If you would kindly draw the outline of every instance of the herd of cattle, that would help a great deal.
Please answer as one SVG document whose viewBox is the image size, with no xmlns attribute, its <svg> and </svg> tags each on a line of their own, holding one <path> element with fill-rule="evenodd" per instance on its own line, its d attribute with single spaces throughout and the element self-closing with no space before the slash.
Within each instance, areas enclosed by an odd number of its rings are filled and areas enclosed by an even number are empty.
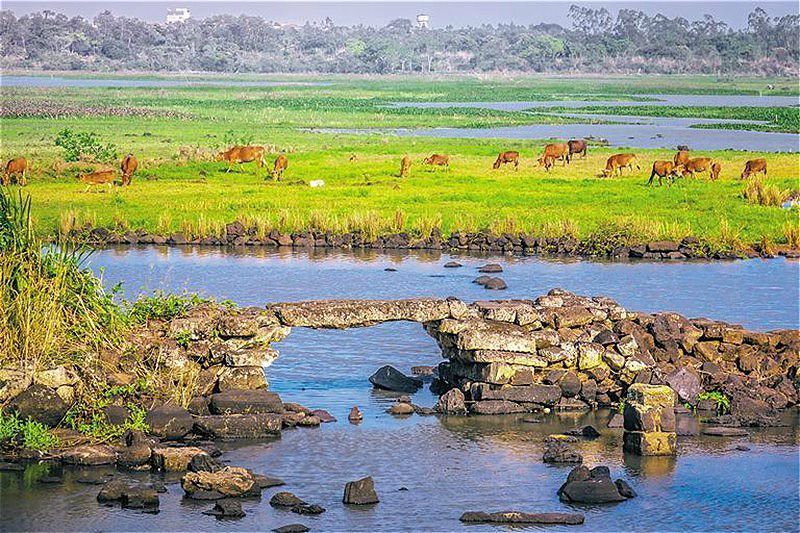
<svg viewBox="0 0 800 533">
<path fill-rule="evenodd" d="M 670 184 L 677 178 L 707 173 L 712 181 L 718 179 L 722 168 L 720 163 L 708 157 L 691 157 L 688 148 L 680 146 L 672 161 L 658 160 L 653 163 L 648 185 L 652 185 L 656 177 L 660 186 L 663 179 L 668 179 Z M 555 166 L 556 161 L 561 161 L 564 167 L 569 165 L 574 157 L 587 158 L 587 141 L 574 139 L 564 143 L 554 143 L 546 145 L 542 154 L 536 162 L 548 172 Z M 215 160 L 219 162 L 224 161 L 228 164 L 227 173 L 236 164 L 240 166 L 244 163 L 255 162 L 258 170 L 267 165 L 265 157 L 266 149 L 262 146 L 233 146 L 228 150 L 218 153 Z M 4 186 L 9 185 L 14 181 L 19 185 L 25 185 L 30 172 L 29 163 L 23 156 L 7 161 L 0 183 Z M 641 170 L 635 153 L 619 153 L 609 157 L 602 172 L 603 177 L 621 176 L 624 169 L 632 171 L 634 166 Z M 89 187 L 93 185 L 113 185 L 117 176 L 117 170 L 107 169 L 79 174 L 78 179 Z M 138 161 L 133 154 L 128 154 L 120 164 L 121 186 L 130 185 L 134 174 L 138 167 Z M 748 160 L 740 176 L 743 180 L 759 173 L 767 174 L 767 163 L 764 158 Z M 510 163 L 518 171 L 521 155 L 516 151 L 503 151 L 497 156 L 492 168 L 497 169 Z M 422 164 L 434 167 L 439 166 L 449 171 L 450 159 L 449 155 L 433 154 L 423 159 Z M 288 158 L 281 153 L 275 160 L 270 175 L 275 181 L 280 180 L 288 166 Z M 413 160 L 407 155 L 401 159 L 400 178 L 409 176 Z M 351 155 L 350 162 L 357 161 L 356 155 Z"/>
</svg>

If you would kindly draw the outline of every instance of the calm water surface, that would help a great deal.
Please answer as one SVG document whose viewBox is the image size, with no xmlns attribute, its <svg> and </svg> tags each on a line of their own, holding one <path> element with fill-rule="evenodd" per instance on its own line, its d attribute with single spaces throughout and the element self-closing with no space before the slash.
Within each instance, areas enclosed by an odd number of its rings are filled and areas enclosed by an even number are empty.
<svg viewBox="0 0 800 533">
<path fill-rule="evenodd" d="M 328 410 L 340 420 L 317 429 L 287 431 L 275 442 L 220 443 L 229 462 L 287 480 L 285 489 L 328 510 L 318 517 L 303 517 L 268 506 L 272 488 L 261 499 L 244 502 L 245 519 L 220 523 L 201 513 L 213 504 L 183 500 L 178 477 L 167 477 L 168 493 L 161 496 L 161 513 L 152 515 L 100 506 L 95 499 L 99 487 L 73 482 L 77 477 L 102 475 L 102 471 L 67 471 L 62 485 L 37 485 L 33 469 L 24 475 L 0 473 L 0 530 L 267 530 L 297 521 L 320 531 L 483 531 L 504 529 L 461 525 L 457 518 L 466 510 L 578 511 L 587 514 L 582 530 L 682 530 L 687 531 L 796 530 L 798 495 L 797 424 L 789 428 L 756 430 L 744 439 L 681 438 L 678 458 L 631 458 L 621 453 L 621 431 L 604 428 L 610 413 L 541 416 L 541 423 L 522 423 L 522 417 L 392 417 L 384 412 L 398 395 L 373 391 L 366 378 L 378 367 L 389 362 L 407 373 L 413 365 L 441 362 L 440 351 L 417 323 L 389 323 L 369 328 L 341 331 L 296 329 L 277 346 L 281 356 L 266 371 L 271 387 L 285 399 Z M 782 260 L 721 263 L 629 263 L 558 262 L 529 258 L 501 258 L 510 290 L 500 293 L 485 291 L 471 283 L 482 257 L 442 254 L 242 249 L 231 253 L 212 248 L 148 248 L 105 249 L 93 255 L 92 264 L 109 286 L 123 279 L 128 296 L 158 288 L 196 290 L 252 306 L 272 301 L 346 297 L 389 298 L 456 295 L 467 300 L 498 297 L 532 297 L 557 285 L 586 294 L 608 294 L 631 308 L 649 310 L 667 309 L 742 322 L 759 329 L 796 326 L 798 264 Z M 604 464 L 634 487 L 640 497 L 612 506 L 572 506 L 559 503 L 556 492 L 571 468 L 547 466 L 541 462 L 543 436 L 586 422 L 603 430 L 602 438 L 577 444 L 588 465 Z M 346 508 L 340 503 L 344 482 L 368 475 L 374 476 L 381 503 L 367 508 Z M 345 420 L 352 405 L 360 405 L 366 419 L 356 427 Z M 426 387 L 413 396 L 416 404 L 432 406 L 436 398 Z M 466 265 L 460 269 L 442 269 L 443 263 L 454 258 Z M 751 451 L 735 451 L 734 444 L 747 444 Z"/>
</svg>

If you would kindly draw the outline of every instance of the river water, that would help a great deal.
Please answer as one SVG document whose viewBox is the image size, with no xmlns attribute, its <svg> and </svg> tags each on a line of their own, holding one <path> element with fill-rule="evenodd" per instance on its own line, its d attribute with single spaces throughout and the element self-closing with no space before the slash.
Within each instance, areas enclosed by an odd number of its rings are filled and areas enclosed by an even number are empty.
<svg viewBox="0 0 800 533">
<path fill-rule="evenodd" d="M 60 485 L 36 484 L 36 471 L 0 474 L 0 530 L 262 530 L 299 522 L 319 531 L 453 531 L 465 529 L 457 519 L 466 510 L 578 511 L 586 514 L 586 524 L 578 529 L 597 531 L 642 530 L 795 530 L 798 499 L 797 427 L 753 430 L 748 438 L 681 437 L 677 458 L 632 458 L 621 453 L 621 431 L 605 428 L 610 412 L 542 416 L 539 423 L 522 422 L 523 416 L 394 418 L 384 412 L 398 395 L 373 391 L 366 378 L 381 365 L 391 364 L 408 373 L 412 365 L 436 365 L 441 359 L 438 348 L 417 323 L 389 323 L 369 328 L 341 331 L 297 329 L 276 346 L 281 356 L 266 371 L 272 389 L 286 400 L 328 410 L 340 420 L 317 429 L 286 430 L 278 441 L 222 443 L 225 461 L 287 480 L 285 489 L 328 510 L 318 517 L 303 517 L 268 506 L 272 488 L 261 499 L 244 502 L 245 519 L 221 523 L 201 513 L 212 504 L 183 500 L 177 477 L 167 477 L 168 494 L 161 495 L 161 513 L 153 515 L 101 506 L 94 500 L 99 487 L 75 482 L 77 478 L 104 472 L 68 471 Z M 109 287 L 122 279 L 127 297 L 155 289 L 194 290 L 247 305 L 318 298 L 390 298 L 455 295 L 469 301 L 485 298 L 534 297 L 557 285 L 584 294 L 608 294 L 634 310 L 670 310 L 740 322 L 759 330 L 797 326 L 798 263 L 782 259 L 703 263 L 611 263 L 405 252 L 300 251 L 296 250 L 141 247 L 102 250 L 92 255 L 91 264 Z M 541 460 L 543 436 L 589 422 L 604 433 L 599 440 L 577 444 L 588 465 L 604 464 L 634 487 L 640 497 L 611 506 L 573 506 L 560 503 L 555 493 L 571 468 L 544 465 Z M 347 508 L 340 503 L 344 482 L 372 474 L 382 502 L 367 508 Z M 508 291 L 489 292 L 471 283 L 478 266 L 492 260 L 502 263 Z M 431 407 L 436 398 L 426 387 L 412 397 L 415 403 Z M 347 422 L 347 411 L 358 404 L 366 416 L 358 427 Z M 455 258 L 465 267 L 445 270 L 442 265 Z M 490 527 L 470 526 L 469 531 L 489 531 Z M 747 444 L 749 451 L 734 450 L 735 444 Z"/>
</svg>

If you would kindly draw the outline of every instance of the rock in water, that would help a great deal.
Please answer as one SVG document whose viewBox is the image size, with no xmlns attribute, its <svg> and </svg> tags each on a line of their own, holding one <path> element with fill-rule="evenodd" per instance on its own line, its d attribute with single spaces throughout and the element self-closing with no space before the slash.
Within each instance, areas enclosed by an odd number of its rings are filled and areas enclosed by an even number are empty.
<svg viewBox="0 0 800 533">
<path fill-rule="evenodd" d="M 409 377 L 405 375 L 390 365 L 385 365 L 376 371 L 369 379 L 373 386 L 380 389 L 399 392 L 413 393 L 417 391 L 423 384 L 421 380 Z"/>
<path fill-rule="evenodd" d="M 611 480 L 609 468 L 601 466 L 589 470 L 586 466 L 578 466 L 571 471 L 566 481 L 558 491 L 560 500 L 569 503 L 584 503 L 597 504 L 619 502 L 631 497 L 624 495 L 620 489 L 624 490 L 625 494 L 635 494 L 631 488 L 624 482 L 617 484 Z"/>
<path fill-rule="evenodd" d="M 491 264 L 487 264 L 479 268 L 477 272 L 486 273 L 496 273 L 503 272 L 503 268 L 499 264 L 493 263 Z"/>
<path fill-rule="evenodd" d="M 377 494 L 374 487 L 374 482 L 372 478 L 368 476 L 359 480 L 348 482 L 345 486 L 344 490 L 343 503 L 345 504 L 362 505 L 378 503 L 379 501 Z"/>
<path fill-rule="evenodd" d="M 579 525 L 584 523 L 584 515 L 575 513 L 528 513 L 513 511 L 497 512 L 493 513 L 479 512 L 464 512 L 460 517 L 460 521 L 468 523 L 523 524 L 560 525 Z"/>
<path fill-rule="evenodd" d="M 269 502 L 273 507 L 287 507 L 289 508 L 301 505 L 306 505 L 306 502 L 301 499 L 290 492 L 284 491 L 276 493 L 272 496 Z"/>
<path fill-rule="evenodd" d="M 243 468 L 230 466 L 215 472 L 188 472 L 181 480 L 182 487 L 186 493 L 187 497 L 195 499 L 210 500 L 222 499 L 226 497 L 240 497 L 260 494 L 260 489 L 252 473 Z"/>
<path fill-rule="evenodd" d="M 323 409 L 317 409 L 312 411 L 312 415 L 317 417 L 321 423 L 333 423 L 337 421 L 337 419 L 327 411 Z"/>
<path fill-rule="evenodd" d="M 492 277 L 484 284 L 484 288 L 490 290 L 503 290 L 507 289 L 507 285 L 505 281 L 501 278 L 497 277 Z"/>
<path fill-rule="evenodd" d="M 735 437 L 748 436 L 749 434 L 746 430 L 730 427 L 711 427 L 701 430 L 704 435 L 712 436 Z"/>
<path fill-rule="evenodd" d="M 240 501 L 231 499 L 225 499 L 216 502 L 214 508 L 208 511 L 204 511 L 203 514 L 211 515 L 221 519 L 226 518 L 230 518 L 232 519 L 245 517 L 245 513 L 242 509 Z"/>
<path fill-rule="evenodd" d="M 460 389 L 454 387 L 440 397 L 434 408 L 437 412 L 445 414 L 466 414 L 467 410 L 465 404 L 465 397 L 463 393 Z"/>
<path fill-rule="evenodd" d="M 357 423 L 363 421 L 363 414 L 357 406 L 351 408 L 348 416 L 348 420 L 352 423 Z"/>
<path fill-rule="evenodd" d="M 444 268 L 457 268 L 462 267 L 462 264 L 458 262 L 454 261 L 451 261 L 444 264 Z"/>
<path fill-rule="evenodd" d="M 297 514 L 306 515 L 316 515 L 324 513 L 326 510 L 319 505 L 315 504 L 300 504 L 302 505 L 297 505 L 291 508 L 291 511 Z"/>
<path fill-rule="evenodd" d="M 492 279 L 492 276 L 482 275 L 474 279 L 472 283 L 474 283 L 480 285 L 485 285 L 488 281 Z"/>
<path fill-rule="evenodd" d="M 278 533 L 305 533 L 310 531 L 309 528 L 301 524 L 290 524 L 288 525 L 282 526 L 272 530 L 273 532 Z"/>
<path fill-rule="evenodd" d="M 397 403 L 387 410 L 388 413 L 394 415 L 401 415 L 399 416 L 409 415 L 414 413 L 414 408 L 411 404 L 405 403 Z"/>
<path fill-rule="evenodd" d="M 565 434 L 574 436 L 583 437 L 590 439 L 594 439 L 599 437 L 600 433 L 594 427 L 590 425 L 586 425 L 581 427 L 566 431 Z"/>
<path fill-rule="evenodd" d="M 546 445 L 543 457 L 543 462 L 548 463 L 582 463 L 583 459 L 582 455 L 563 442 L 551 442 Z"/>
</svg>

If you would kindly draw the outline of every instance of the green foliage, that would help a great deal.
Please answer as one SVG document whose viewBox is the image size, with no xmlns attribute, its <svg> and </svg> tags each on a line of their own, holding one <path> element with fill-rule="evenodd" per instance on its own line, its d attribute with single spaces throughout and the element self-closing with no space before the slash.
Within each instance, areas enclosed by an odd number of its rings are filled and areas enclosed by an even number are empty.
<svg viewBox="0 0 800 533">
<path fill-rule="evenodd" d="M 231 129 L 226 131 L 223 138 L 223 147 L 242 146 L 247 146 L 253 144 L 255 137 L 252 133 L 242 134 Z"/>
<path fill-rule="evenodd" d="M 100 162 L 113 162 L 117 157 L 117 147 L 112 143 L 102 143 L 99 139 L 97 134 L 93 132 L 75 132 L 69 128 L 65 128 L 58 133 L 55 140 L 55 145 L 63 148 L 65 161 L 71 162 L 88 159 Z"/>
<path fill-rule="evenodd" d="M 174 338 L 177 344 L 184 348 L 188 348 L 192 335 L 190 331 L 183 330 L 177 333 Z"/>
<path fill-rule="evenodd" d="M 730 412 L 730 399 L 723 393 L 719 391 L 711 391 L 709 392 L 703 392 L 697 396 L 697 402 L 709 400 L 715 403 L 717 414 L 723 414 Z"/>
<path fill-rule="evenodd" d="M 45 452 L 50 450 L 58 446 L 59 442 L 58 438 L 45 425 L 31 419 L 21 420 L 15 413 L 5 414 L 0 409 L 0 445 L 11 447 L 19 447 L 30 450 Z"/>
<path fill-rule="evenodd" d="M 125 318 L 113 300 L 114 294 L 105 291 L 100 280 L 84 265 L 90 253 L 87 249 L 64 244 L 58 248 L 46 247 L 34 234 L 30 213 L 31 203 L 29 197 L 17 196 L 2 188 L 0 194 L 0 295 L 0 364 L 24 361 L 26 365 L 55 366 L 67 361 L 78 363 L 88 350 L 116 342 L 125 326 Z"/>
<path fill-rule="evenodd" d="M 174 294 L 168 294 L 161 291 L 156 291 L 150 296 L 141 295 L 133 302 L 128 304 L 128 314 L 133 322 L 141 324 L 151 320 L 168 320 L 185 315 L 187 311 L 196 305 L 210 301 L 194 293 Z"/>
<path fill-rule="evenodd" d="M 622 414 L 624 413 L 625 404 L 626 404 L 625 400 L 624 399 L 620 401 L 617 407 L 617 413 Z"/>
<path fill-rule="evenodd" d="M 149 391 L 149 386 L 145 379 L 140 379 L 130 385 L 110 387 L 91 398 L 86 398 L 72 406 L 65 417 L 65 424 L 96 441 L 107 441 L 121 437 L 128 429 L 148 432 L 149 428 L 145 420 L 146 411 L 136 403 L 140 398 L 141 394 Z M 128 409 L 129 415 L 124 424 L 110 424 L 102 409 L 112 404 L 123 405 Z"/>
</svg>

